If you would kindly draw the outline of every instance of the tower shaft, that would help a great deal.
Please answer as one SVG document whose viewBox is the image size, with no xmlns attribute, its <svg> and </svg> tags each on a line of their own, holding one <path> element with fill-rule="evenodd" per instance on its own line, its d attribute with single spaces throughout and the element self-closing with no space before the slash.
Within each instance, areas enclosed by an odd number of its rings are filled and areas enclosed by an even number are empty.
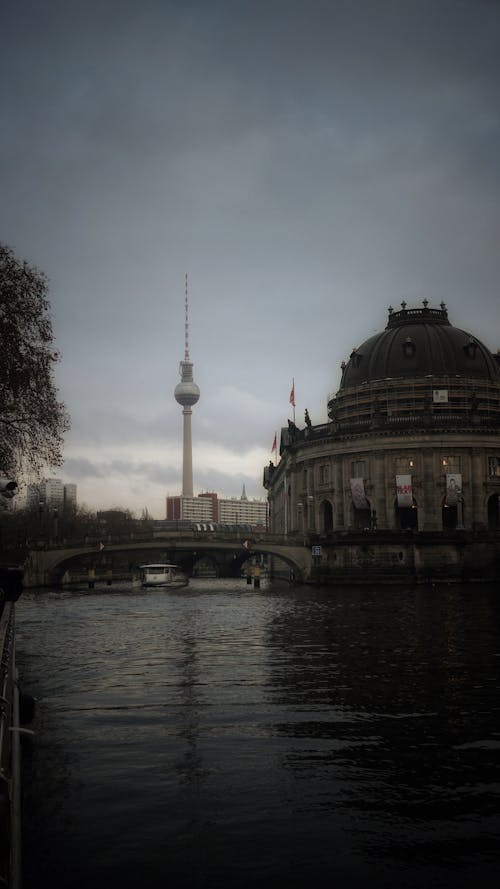
<svg viewBox="0 0 500 889">
<path fill-rule="evenodd" d="M 192 411 L 190 407 L 183 407 L 183 464 L 182 487 L 182 497 L 193 497 L 193 479 L 192 456 L 192 429 L 191 425 Z"/>
</svg>

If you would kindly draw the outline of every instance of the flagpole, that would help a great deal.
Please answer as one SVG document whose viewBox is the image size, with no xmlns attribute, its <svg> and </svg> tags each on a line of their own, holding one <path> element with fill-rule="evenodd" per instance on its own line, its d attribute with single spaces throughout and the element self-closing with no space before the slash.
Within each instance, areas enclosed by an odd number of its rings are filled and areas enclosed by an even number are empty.
<svg viewBox="0 0 500 889">
<path fill-rule="evenodd" d="M 295 393 L 294 378 L 292 378 L 292 383 L 293 403 L 293 422 L 295 426 L 295 418 L 296 420 L 295 413 Z"/>
</svg>

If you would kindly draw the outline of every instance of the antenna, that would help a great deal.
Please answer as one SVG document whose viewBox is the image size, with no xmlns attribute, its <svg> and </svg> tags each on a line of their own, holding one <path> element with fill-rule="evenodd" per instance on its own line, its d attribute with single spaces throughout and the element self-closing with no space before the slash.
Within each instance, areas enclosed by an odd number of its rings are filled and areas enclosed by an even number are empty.
<svg viewBox="0 0 500 889">
<path fill-rule="evenodd" d="M 185 351 L 184 360 L 189 362 L 189 330 L 188 307 L 188 275 L 186 272 L 185 277 Z"/>
</svg>

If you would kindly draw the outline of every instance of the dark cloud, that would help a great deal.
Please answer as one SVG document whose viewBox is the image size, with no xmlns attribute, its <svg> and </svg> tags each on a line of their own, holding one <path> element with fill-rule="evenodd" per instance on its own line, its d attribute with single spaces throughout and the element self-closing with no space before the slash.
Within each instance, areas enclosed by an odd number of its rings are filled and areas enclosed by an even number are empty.
<svg viewBox="0 0 500 889">
<path fill-rule="evenodd" d="M 129 447 L 131 462 L 162 447 L 166 477 L 177 467 L 178 488 L 181 415 L 172 395 L 183 350 L 183 275 L 190 272 L 192 358 L 202 397 L 193 414 L 194 443 L 211 452 L 242 454 L 260 445 L 265 455 L 275 429 L 287 422 L 291 376 L 296 377 L 299 416 L 307 405 L 315 423 L 326 419 L 326 396 L 338 386 L 340 362 L 356 344 L 385 325 L 389 303 L 446 300 L 452 321 L 497 348 L 500 158 L 500 6 L 487 0 L 217 0 L 163 0 L 87 2 L 5 0 L 0 39 L 0 97 L 3 115 L 0 163 L 2 239 L 47 272 L 51 280 L 55 332 L 64 357 L 57 379 L 74 420 L 67 453 L 94 461 L 95 447 L 103 447 L 104 459 Z M 198 485 L 212 487 L 200 460 Z"/>
<path fill-rule="evenodd" d="M 68 478 L 74 481 L 79 482 L 90 478 L 95 479 L 105 479 L 107 474 L 106 467 L 101 464 L 96 464 L 85 458 L 80 457 L 78 458 L 68 458 L 65 462 L 65 473 Z"/>
</svg>

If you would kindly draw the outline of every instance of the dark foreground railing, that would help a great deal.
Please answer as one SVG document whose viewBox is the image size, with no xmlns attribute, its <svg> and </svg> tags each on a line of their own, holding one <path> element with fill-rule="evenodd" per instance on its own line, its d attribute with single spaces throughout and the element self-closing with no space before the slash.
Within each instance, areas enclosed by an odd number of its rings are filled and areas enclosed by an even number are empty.
<svg viewBox="0 0 500 889">
<path fill-rule="evenodd" d="M 16 889 L 21 885 L 20 758 L 19 739 L 19 700 L 16 680 L 14 606 L 12 602 L 6 602 L 1 605 L 0 628 L 0 650 L 1 656 L 0 679 L 0 863 L 0 884 Z"/>
<path fill-rule="evenodd" d="M 15 603 L 22 591 L 22 574 L 19 569 L 0 565 L 0 886 L 6 886 L 10 889 L 20 889 L 22 880 L 21 867 L 21 766 L 20 733 L 20 702 L 15 659 Z"/>
</svg>

